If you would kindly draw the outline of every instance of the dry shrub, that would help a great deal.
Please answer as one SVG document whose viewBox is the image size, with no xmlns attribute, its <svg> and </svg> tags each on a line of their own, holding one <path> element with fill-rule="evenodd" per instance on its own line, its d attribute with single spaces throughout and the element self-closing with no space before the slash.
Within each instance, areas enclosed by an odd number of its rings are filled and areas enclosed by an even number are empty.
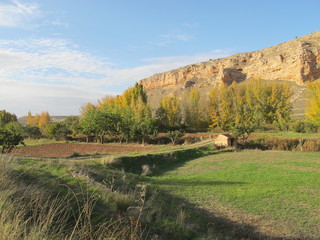
<svg viewBox="0 0 320 240">
<path fill-rule="evenodd" d="M 308 139 L 303 143 L 302 150 L 302 151 L 311 152 L 316 152 L 320 151 L 320 139 Z"/>
<path fill-rule="evenodd" d="M 315 152 L 320 151 L 320 139 L 309 139 L 287 138 L 273 138 L 271 139 L 258 139 L 249 141 L 244 147 L 253 149 L 251 148 L 266 150 L 275 150 L 292 151 L 296 151 Z"/>
</svg>

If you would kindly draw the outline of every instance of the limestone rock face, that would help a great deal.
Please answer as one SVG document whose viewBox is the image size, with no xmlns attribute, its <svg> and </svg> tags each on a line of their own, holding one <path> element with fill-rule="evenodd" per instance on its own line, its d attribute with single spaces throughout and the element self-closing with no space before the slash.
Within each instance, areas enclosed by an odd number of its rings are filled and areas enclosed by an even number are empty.
<svg viewBox="0 0 320 240">
<path fill-rule="evenodd" d="M 140 81 L 143 85 L 145 89 L 149 90 L 167 87 L 175 87 L 186 82 L 194 82 L 193 87 L 211 87 L 219 85 L 223 83 L 230 84 L 234 81 L 239 82 L 251 78 L 259 78 L 267 80 L 280 80 L 291 81 L 299 85 L 303 85 L 307 81 L 312 81 L 320 78 L 320 31 L 298 38 L 278 45 L 253 52 L 237 54 L 229 57 L 209 61 L 186 66 L 178 69 L 163 73 L 160 73 Z"/>
</svg>

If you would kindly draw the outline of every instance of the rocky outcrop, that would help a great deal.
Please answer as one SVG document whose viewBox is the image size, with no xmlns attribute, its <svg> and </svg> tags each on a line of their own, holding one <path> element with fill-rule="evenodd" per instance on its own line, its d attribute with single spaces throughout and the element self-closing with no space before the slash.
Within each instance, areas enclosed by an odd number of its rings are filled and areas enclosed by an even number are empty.
<svg viewBox="0 0 320 240">
<path fill-rule="evenodd" d="M 291 81 L 299 85 L 303 85 L 307 81 L 312 81 L 320 78 L 320 31 L 278 45 L 253 52 L 237 54 L 229 57 L 209 61 L 186 66 L 178 69 L 163 73 L 160 73 L 140 81 L 147 90 L 157 89 L 165 87 L 174 87 L 180 84 L 185 84 L 184 86 L 190 87 L 190 81 L 193 87 L 211 87 L 219 85 L 223 83 L 230 84 L 235 81 L 240 82 L 246 79 L 253 78 L 259 78 L 267 80 L 280 80 Z"/>
</svg>

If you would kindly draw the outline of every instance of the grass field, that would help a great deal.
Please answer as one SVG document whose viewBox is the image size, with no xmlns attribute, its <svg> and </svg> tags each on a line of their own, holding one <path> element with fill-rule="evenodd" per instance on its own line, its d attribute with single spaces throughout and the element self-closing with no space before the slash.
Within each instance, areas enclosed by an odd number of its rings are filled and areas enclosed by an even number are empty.
<svg viewBox="0 0 320 240">
<path fill-rule="evenodd" d="M 249 236 L 250 240 L 258 237 L 262 239 L 281 237 L 292 239 L 320 239 L 320 233 L 320 154 L 313 153 L 263 151 L 245 151 L 243 152 L 228 152 L 215 154 L 190 161 L 176 169 L 167 172 L 163 175 L 150 178 L 156 185 L 172 194 L 180 197 L 196 207 L 214 215 L 214 219 L 206 219 L 208 227 L 211 226 L 215 235 L 218 231 L 226 233 L 223 238 L 229 236 L 231 240 L 241 230 L 241 234 Z M 225 220 L 219 231 L 217 217 Z"/>
<path fill-rule="evenodd" d="M 314 153 L 279 151 L 252 151 L 230 152 L 213 150 L 209 141 L 185 147 L 169 147 L 158 150 L 154 153 L 129 154 L 125 156 L 114 155 L 118 160 L 115 165 L 107 165 L 102 158 L 82 159 L 31 159 L 20 157 L 5 156 L 0 157 L 0 239 L 110 239 L 170 239 L 185 240 L 190 239 L 213 240 L 268 239 L 277 240 L 320 239 L 320 153 Z M 143 165 L 149 165 L 152 171 L 149 176 L 140 176 Z"/>
</svg>

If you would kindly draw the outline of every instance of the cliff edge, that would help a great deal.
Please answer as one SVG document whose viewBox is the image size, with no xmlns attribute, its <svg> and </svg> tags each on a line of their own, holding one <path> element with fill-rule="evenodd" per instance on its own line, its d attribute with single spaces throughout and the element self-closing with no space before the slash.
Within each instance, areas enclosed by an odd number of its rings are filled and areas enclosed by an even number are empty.
<svg viewBox="0 0 320 240">
<path fill-rule="evenodd" d="M 228 57 L 190 65 L 174 70 L 167 72 L 156 74 L 140 81 L 144 88 L 148 90 L 170 86 L 174 87 L 176 85 L 182 83 L 187 87 L 194 86 L 194 87 L 215 86 L 224 83 L 230 84 L 234 81 L 239 82 L 251 78 L 259 78 L 267 80 L 280 80 L 291 81 L 299 85 L 303 85 L 307 81 L 312 81 L 320 78 L 320 31 L 264 49 L 252 52 L 236 54 Z"/>
</svg>

